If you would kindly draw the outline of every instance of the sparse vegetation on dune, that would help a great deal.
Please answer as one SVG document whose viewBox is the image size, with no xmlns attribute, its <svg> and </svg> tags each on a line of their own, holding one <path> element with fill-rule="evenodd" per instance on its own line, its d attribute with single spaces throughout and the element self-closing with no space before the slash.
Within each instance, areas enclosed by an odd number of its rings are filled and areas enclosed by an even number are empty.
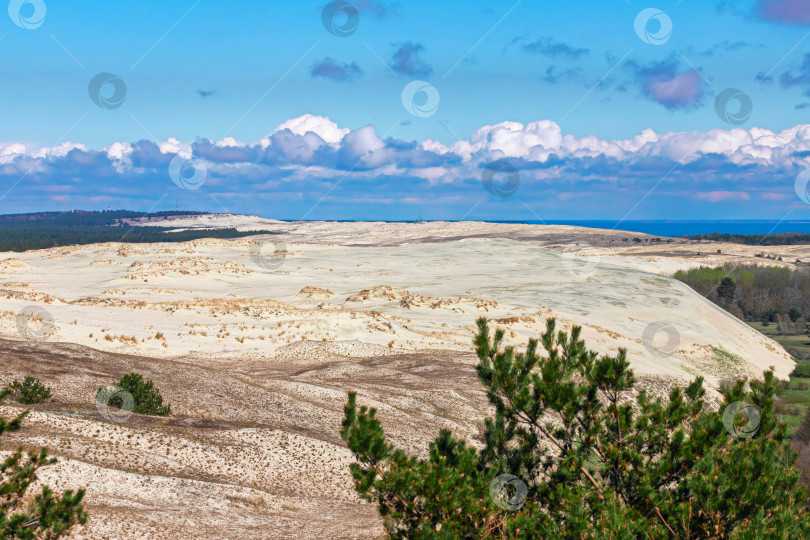
<svg viewBox="0 0 810 540">
<path fill-rule="evenodd" d="M 7 456 L 0 466 L 0 539 L 56 539 L 64 536 L 73 526 L 87 521 L 87 514 L 82 503 L 85 492 L 82 488 L 76 491 L 64 491 L 61 496 L 56 496 L 49 486 L 42 486 L 40 491 L 32 498 L 27 491 L 37 479 L 37 472 L 42 468 L 53 464 L 56 460 L 48 457 L 48 452 L 44 447 L 37 451 L 24 453 L 22 449 L 18 449 Z M 12 419 L 0 418 L 0 437 L 5 433 L 20 430 L 23 421 L 28 412 L 24 411 Z M 0 406 L 13 389 L 9 387 L 0 392 Z M 32 387 L 30 382 L 26 388 Z"/>
<path fill-rule="evenodd" d="M 481 450 L 443 430 L 430 446 L 427 460 L 412 457 L 389 443 L 374 409 L 358 405 L 355 393 L 349 393 L 341 434 L 356 458 L 350 469 L 358 492 L 367 500 L 376 503 L 390 538 L 707 538 L 801 538 L 810 535 L 810 516 L 805 488 L 800 484 L 796 456 L 774 411 L 776 383 L 772 371 L 747 386 L 741 379 L 726 387 L 719 412 L 707 406 L 701 377 L 685 388 L 673 388 L 667 401 L 636 389 L 636 381 L 623 348 L 615 355 L 600 356 L 586 349 L 577 326 L 569 332 L 557 332 L 553 318 L 539 341 L 530 340 L 524 353 L 503 345 L 504 331 L 497 330 L 492 337 L 486 319 L 480 319 L 475 343 L 479 359 L 478 375 L 496 415 L 486 419 Z"/>
</svg>

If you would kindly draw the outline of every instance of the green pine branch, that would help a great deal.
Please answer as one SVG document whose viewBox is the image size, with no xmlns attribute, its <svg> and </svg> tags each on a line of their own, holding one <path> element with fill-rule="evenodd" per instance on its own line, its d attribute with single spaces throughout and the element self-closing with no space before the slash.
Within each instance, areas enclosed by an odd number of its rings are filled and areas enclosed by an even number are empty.
<svg viewBox="0 0 810 540">
<path fill-rule="evenodd" d="M 496 415 L 485 420 L 484 445 L 478 450 L 443 429 L 430 445 L 428 459 L 418 459 L 389 444 L 375 409 L 357 405 L 356 393 L 349 393 L 341 434 L 356 458 L 350 469 L 359 495 L 376 504 L 390 538 L 727 538 L 806 537 L 810 534 L 810 516 L 806 509 L 807 494 L 799 483 L 796 456 L 775 413 L 775 376 L 769 371 L 748 386 L 741 381 L 726 391 L 720 411 L 709 410 L 701 377 L 683 388 L 673 388 L 665 400 L 639 389 L 624 348 L 611 355 L 600 355 L 586 348 L 579 326 L 563 333 L 551 319 L 539 340 L 529 340 L 524 351 L 504 346 L 503 330 L 492 332 L 484 318 L 478 320 L 474 344 L 479 360 L 476 372 Z M 737 402 L 745 402 L 756 417 L 736 416 L 730 426 L 724 423 L 723 412 Z M 516 479 L 504 484 L 495 481 L 503 475 Z M 492 489 L 505 485 L 511 490 L 505 494 Z"/>
</svg>

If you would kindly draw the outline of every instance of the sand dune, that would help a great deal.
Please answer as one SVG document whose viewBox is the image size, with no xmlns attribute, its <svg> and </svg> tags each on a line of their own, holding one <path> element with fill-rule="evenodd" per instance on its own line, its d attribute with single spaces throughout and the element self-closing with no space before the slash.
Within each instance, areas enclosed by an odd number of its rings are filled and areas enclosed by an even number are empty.
<svg viewBox="0 0 810 540">
<path fill-rule="evenodd" d="M 221 538 L 247 535 L 263 538 L 373 538 L 383 533 L 373 508 L 357 501 L 348 474 L 349 454 L 337 435 L 347 389 L 359 390 L 364 403 L 376 406 L 394 442 L 413 452 L 422 452 L 441 426 L 475 442 L 487 403 L 475 376 L 471 344 L 475 320 L 483 315 L 505 330 L 508 344 L 521 345 L 544 330 L 546 318 L 556 317 L 563 328 L 581 324 L 588 345 L 604 354 L 626 346 L 631 364 L 645 385 L 657 392 L 702 375 L 711 389 L 729 375 L 756 377 L 769 366 L 785 378 L 795 364 L 778 345 L 667 276 L 672 270 L 703 264 L 763 262 L 754 247 L 675 241 L 670 244 L 631 232 L 582 230 L 573 227 L 481 224 L 284 223 L 252 217 L 199 217 L 171 220 L 177 228 L 229 226 L 269 228 L 279 233 L 231 240 L 209 239 L 177 244 L 100 244 L 0 255 L 0 333 L 7 365 L 2 383 L 31 373 L 54 387 L 57 403 L 36 406 L 26 429 L 3 444 L 48 445 L 63 461 L 43 478 L 67 486 L 87 486 L 92 518 L 82 537 Z M 174 411 L 167 420 L 134 415 L 120 424 L 101 417 L 92 399 L 95 389 L 133 370 L 154 379 Z M 810 256 L 806 247 L 782 249 L 791 260 Z"/>
<path fill-rule="evenodd" d="M 510 343 L 519 344 L 543 330 L 546 318 L 554 316 L 565 325 L 581 324 L 592 347 L 604 353 L 625 345 L 639 373 L 689 378 L 700 372 L 713 384 L 730 372 L 754 376 L 771 365 L 784 378 L 794 363 L 772 342 L 698 296 L 679 282 L 626 265 L 620 257 L 607 257 L 595 252 L 560 252 L 526 241 L 478 238 L 427 243 L 423 241 L 395 246 L 356 246 L 286 243 L 282 257 L 275 248 L 255 256 L 255 237 L 235 240 L 202 240 L 171 246 L 105 244 L 23 253 L 0 267 L 0 293 L 7 310 L 0 320 L 0 332 L 12 339 L 18 335 L 17 312 L 30 304 L 40 305 L 54 318 L 54 340 L 82 344 L 102 350 L 168 358 L 219 356 L 234 358 L 271 357 L 279 347 L 299 341 L 342 341 L 380 345 L 400 352 L 430 349 L 468 351 L 475 319 L 484 316 L 502 321 Z M 678 336 L 663 359 L 655 341 L 644 342 L 649 325 L 667 326 Z M 737 359 L 732 367 L 714 362 L 725 352 Z M 261 241 L 276 246 L 278 238 L 263 236 Z"/>
</svg>

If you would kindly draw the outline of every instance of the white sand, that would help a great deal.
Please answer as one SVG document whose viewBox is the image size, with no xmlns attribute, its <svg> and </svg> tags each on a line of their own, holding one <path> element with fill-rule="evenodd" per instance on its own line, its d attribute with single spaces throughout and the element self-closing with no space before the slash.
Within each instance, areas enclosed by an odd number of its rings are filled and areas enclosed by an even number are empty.
<svg viewBox="0 0 810 540">
<path fill-rule="evenodd" d="M 646 272 L 655 268 L 666 274 L 678 268 L 752 258 L 750 246 L 723 246 L 725 255 L 712 255 L 712 262 L 695 256 L 695 245 L 657 246 L 612 246 L 604 238 L 645 237 L 620 231 L 594 231 L 558 226 L 499 225 L 476 223 L 436 224 L 326 223 L 281 224 L 274 221 L 269 224 L 286 232 L 282 235 L 226 240 L 202 240 L 181 244 L 109 244 L 51 249 L 12 255 L 0 261 L 0 294 L 5 298 L 0 330 L 4 336 L 17 337 L 16 315 L 24 306 L 40 305 L 54 317 L 56 333 L 49 339 L 77 343 L 104 350 L 160 357 L 207 356 L 250 358 L 271 356 L 281 347 L 301 341 L 338 342 L 346 354 L 365 355 L 369 344 L 399 352 L 432 349 L 469 351 L 475 319 L 484 315 L 508 330 L 509 343 L 519 345 L 543 330 L 546 317 L 557 317 L 564 325 L 581 324 L 590 347 L 604 353 L 626 346 L 633 366 L 640 374 L 674 376 L 686 380 L 700 373 L 712 384 L 729 375 L 755 376 L 772 365 L 780 378 L 791 372 L 794 363 L 777 345 L 671 278 Z M 655 322 L 675 329 L 680 340 L 672 354 L 663 356 L 643 343 L 644 329 Z M 229 226 L 235 219 L 249 227 L 257 224 L 248 216 L 204 216 L 175 222 L 179 226 Z M 732 366 L 716 362 L 718 349 L 737 357 Z M 682 249 L 683 256 L 656 255 L 655 251 Z M 584 246 L 590 234 L 602 247 Z M 581 245 L 566 249 L 568 235 Z M 659 333 L 654 344 L 663 345 L 667 336 Z M 542 242 L 556 249 L 538 247 Z"/>
</svg>

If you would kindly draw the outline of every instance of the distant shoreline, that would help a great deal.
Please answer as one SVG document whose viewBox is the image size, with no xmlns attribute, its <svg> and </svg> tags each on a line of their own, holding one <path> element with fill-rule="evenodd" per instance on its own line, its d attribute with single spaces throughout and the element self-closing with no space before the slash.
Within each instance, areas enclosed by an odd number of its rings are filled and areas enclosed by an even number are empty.
<svg viewBox="0 0 810 540">
<path fill-rule="evenodd" d="M 717 234 L 752 235 L 764 235 L 784 233 L 810 233 L 810 221 L 793 220 L 789 221 L 769 220 L 707 220 L 685 221 L 668 220 L 654 221 L 637 220 L 615 221 L 608 220 L 574 221 L 549 220 L 544 223 L 551 225 L 567 225 L 591 228 L 623 230 L 633 232 L 643 233 L 657 236 L 676 237 Z M 542 224 L 538 221 L 529 221 L 528 224 Z"/>
<path fill-rule="evenodd" d="M 770 220 L 626 220 L 557 220 L 551 219 L 546 221 L 534 220 L 467 220 L 485 223 L 541 225 L 563 225 L 595 229 L 603 229 L 642 233 L 657 236 L 679 238 L 690 236 L 717 234 L 748 235 L 766 235 L 784 233 L 810 233 L 810 220 L 792 220 L 788 221 Z M 420 220 L 332 219 L 334 220 L 305 220 L 343 223 L 364 222 L 403 223 L 460 222 L 461 220 L 426 219 Z M 301 220 L 273 219 L 290 223 Z"/>
<path fill-rule="evenodd" d="M 743 235 L 764 235 L 784 233 L 810 233 L 810 220 L 616 220 L 550 220 L 466 220 L 484 223 L 542 225 L 558 225 L 633 232 L 665 237 L 678 238 L 689 236 L 720 234 Z M 122 220 L 135 225 L 139 218 L 162 218 L 168 226 L 176 219 L 188 216 L 220 215 L 216 213 L 182 210 L 150 213 L 116 210 L 110 212 L 80 211 L 48 212 L 0 215 L 0 228 L 61 228 L 74 225 L 88 226 L 120 225 Z M 363 222 L 404 223 L 458 222 L 462 220 L 437 219 L 385 220 L 367 218 L 363 219 L 344 219 L 304 220 L 311 221 L 346 223 Z M 299 222 L 303 220 L 282 219 L 273 217 L 255 216 L 287 223 Z"/>
</svg>

